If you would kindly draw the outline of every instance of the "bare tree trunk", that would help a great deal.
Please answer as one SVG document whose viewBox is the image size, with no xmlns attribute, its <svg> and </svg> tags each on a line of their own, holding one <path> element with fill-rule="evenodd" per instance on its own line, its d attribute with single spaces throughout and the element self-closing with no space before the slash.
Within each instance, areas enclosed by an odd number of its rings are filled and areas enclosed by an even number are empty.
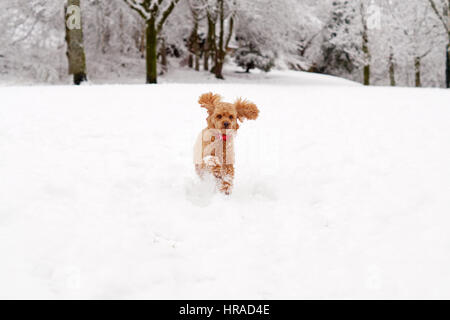
<svg viewBox="0 0 450 320">
<path fill-rule="evenodd" d="M 219 41 L 216 52 L 215 58 L 215 62 L 214 71 L 216 78 L 220 79 L 224 79 L 222 72 L 225 55 L 224 40 L 224 24 L 225 20 L 224 13 L 224 0 L 218 0 L 219 8 L 219 23 L 220 27 L 219 34 Z"/>
<path fill-rule="evenodd" d="M 161 75 L 167 71 L 167 51 L 165 43 L 165 38 L 163 37 L 160 42 L 160 52 L 162 69 Z"/>
<path fill-rule="evenodd" d="M 157 32 L 154 18 L 152 18 L 147 21 L 146 34 L 146 84 L 153 84 L 157 83 Z"/>
<path fill-rule="evenodd" d="M 363 69 L 364 76 L 364 80 L 363 84 L 367 86 L 370 85 L 370 64 L 368 64 L 364 66 L 364 71 Z"/>
<path fill-rule="evenodd" d="M 67 50 L 67 54 L 69 66 L 69 74 L 73 74 L 73 81 L 76 86 L 87 80 L 86 69 L 86 61 L 83 42 L 83 33 L 81 19 L 81 13 L 80 0 L 68 0 L 65 6 L 65 23 Z"/>
<path fill-rule="evenodd" d="M 395 73 L 394 55 L 391 51 L 391 53 L 389 57 L 389 67 L 390 85 L 392 86 L 396 86 Z"/>
<path fill-rule="evenodd" d="M 448 41 L 446 51 L 446 87 L 450 89 L 450 0 L 446 1 L 448 2 L 443 14 L 444 18 L 444 23 L 446 20 L 447 24 L 447 25 L 446 29 L 448 37 Z"/>
<path fill-rule="evenodd" d="M 189 58 L 189 67 L 191 68 L 195 68 L 196 72 L 200 70 L 200 48 L 198 32 L 198 26 L 199 24 L 198 19 L 198 15 L 194 8 L 191 10 L 194 23 L 193 24 L 193 28 L 191 34 L 189 38 L 189 49 L 191 53 L 190 57 Z"/>
<path fill-rule="evenodd" d="M 429 0 L 430 5 L 434 12 L 441 22 L 448 36 L 448 41 L 446 49 L 446 87 L 449 88 L 450 86 L 450 20 L 449 16 L 450 12 L 450 0 L 448 0 L 446 5 L 444 5 L 443 10 L 443 12 L 440 12 L 434 0 Z"/>
<path fill-rule="evenodd" d="M 447 43 L 446 66 L 446 87 L 449 88 L 450 88 L 450 41 L 448 45 Z"/>
<path fill-rule="evenodd" d="M 366 11 L 363 2 L 361 2 L 360 13 L 361 13 L 363 29 L 362 40 L 362 50 L 364 54 L 365 66 L 364 64 L 363 73 L 363 78 L 364 76 L 363 84 L 366 85 L 370 85 L 370 63 L 371 57 L 369 49 L 369 45 L 368 30 L 367 22 L 365 17 Z"/>
<path fill-rule="evenodd" d="M 215 61 L 216 51 L 217 51 L 216 40 L 216 21 L 212 18 L 210 14 L 208 12 L 207 16 L 208 24 L 208 35 L 206 47 L 205 51 L 204 64 L 204 68 L 205 70 L 209 70 L 209 62 L 210 56 L 214 62 Z M 215 70 L 211 70 L 212 73 Z"/>
<path fill-rule="evenodd" d="M 207 44 L 205 44 L 205 49 L 203 58 L 204 60 L 203 65 L 203 69 L 205 70 L 209 70 L 209 49 Z"/>
<path fill-rule="evenodd" d="M 196 52 L 194 56 L 195 58 L 195 69 L 196 71 L 200 71 L 200 57 L 199 50 L 197 47 Z"/>
<path fill-rule="evenodd" d="M 415 71 L 415 85 L 416 87 L 420 87 L 422 86 L 421 79 L 421 57 L 417 57 L 414 59 Z"/>
<path fill-rule="evenodd" d="M 194 23 L 193 44 L 194 62 L 195 70 L 198 71 L 200 70 L 200 47 L 198 33 L 198 17 L 196 13 L 194 13 Z"/>
<path fill-rule="evenodd" d="M 224 79 L 222 72 L 223 72 L 223 67 L 228 48 L 233 32 L 234 24 L 234 20 L 232 15 L 229 20 L 228 30 L 228 34 L 225 39 L 225 17 L 224 0 L 218 0 L 219 10 L 219 24 L 220 28 L 219 33 L 219 42 L 216 47 L 215 54 L 215 62 L 214 71 L 216 78 L 220 79 Z"/>
<path fill-rule="evenodd" d="M 120 32 L 119 37 L 121 42 L 124 43 L 125 38 L 124 31 L 124 19 L 122 11 L 119 11 L 119 20 Z M 125 47 L 121 46 L 121 54 L 124 54 L 125 52 L 124 48 Z"/>
<path fill-rule="evenodd" d="M 212 34 L 214 26 L 210 16 L 208 13 L 207 15 L 208 28 L 207 37 L 205 42 L 204 55 L 204 65 L 203 67 L 205 71 L 209 70 L 209 60 L 211 52 L 213 46 L 212 45 L 213 39 Z M 215 30 L 214 28 L 214 32 L 215 34 Z"/>
</svg>

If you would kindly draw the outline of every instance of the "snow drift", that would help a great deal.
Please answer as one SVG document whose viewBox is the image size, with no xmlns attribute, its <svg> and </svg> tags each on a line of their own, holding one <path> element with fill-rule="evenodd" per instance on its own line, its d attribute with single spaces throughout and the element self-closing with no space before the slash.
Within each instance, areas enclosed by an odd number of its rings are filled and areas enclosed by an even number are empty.
<svg viewBox="0 0 450 320">
<path fill-rule="evenodd" d="M 235 298 L 450 298 L 450 125 L 449 92 L 444 90 L 371 88 L 332 85 L 324 76 L 320 86 L 266 84 L 167 84 L 155 86 L 11 87 L 1 89 L 0 130 L 0 298 Z M 198 95 L 210 91 L 220 93 L 228 100 L 241 96 L 252 99 L 262 111 L 257 121 L 244 123 L 236 140 L 236 176 L 234 193 L 229 197 L 213 193 L 211 184 L 197 180 L 192 163 L 192 149 L 195 138 L 205 124 L 205 112 L 196 103 Z"/>
</svg>

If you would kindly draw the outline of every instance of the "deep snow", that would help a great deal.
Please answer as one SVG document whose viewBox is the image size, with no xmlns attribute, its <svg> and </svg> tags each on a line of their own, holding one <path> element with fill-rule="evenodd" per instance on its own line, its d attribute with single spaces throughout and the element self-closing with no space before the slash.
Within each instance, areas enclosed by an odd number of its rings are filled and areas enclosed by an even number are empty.
<svg viewBox="0 0 450 320">
<path fill-rule="evenodd" d="M 450 91 L 434 89 L 365 88 L 343 80 L 298 73 L 298 85 L 294 85 L 296 75 L 286 73 L 285 79 L 281 74 L 257 84 L 165 84 L 153 86 L 2 87 L 0 94 L 0 298 L 252 298 L 450 298 Z M 210 184 L 199 182 L 193 169 L 192 150 L 195 138 L 205 123 L 205 112 L 196 103 L 198 95 L 209 91 L 220 93 L 229 101 L 243 95 L 256 103 L 261 109 L 260 119 L 244 123 L 236 140 L 236 176 L 234 193 L 229 197 L 212 193 Z M 309 77 L 314 86 L 307 86 Z"/>
</svg>

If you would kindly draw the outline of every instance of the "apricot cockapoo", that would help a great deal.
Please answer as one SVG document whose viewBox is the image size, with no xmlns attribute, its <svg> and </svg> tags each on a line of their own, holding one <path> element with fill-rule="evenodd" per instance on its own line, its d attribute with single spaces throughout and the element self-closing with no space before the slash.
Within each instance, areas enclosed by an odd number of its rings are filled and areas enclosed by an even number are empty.
<svg viewBox="0 0 450 320">
<path fill-rule="evenodd" d="M 207 93 L 200 96 L 198 103 L 208 111 L 207 126 L 199 135 L 194 148 L 194 155 L 195 169 L 201 178 L 210 173 L 216 180 L 218 189 L 225 194 L 230 194 L 233 186 L 234 172 L 234 139 L 239 128 L 238 119 L 241 123 L 245 119 L 254 120 L 258 117 L 259 111 L 255 104 L 240 98 L 234 104 L 221 101 L 220 95 L 211 93 Z"/>
</svg>

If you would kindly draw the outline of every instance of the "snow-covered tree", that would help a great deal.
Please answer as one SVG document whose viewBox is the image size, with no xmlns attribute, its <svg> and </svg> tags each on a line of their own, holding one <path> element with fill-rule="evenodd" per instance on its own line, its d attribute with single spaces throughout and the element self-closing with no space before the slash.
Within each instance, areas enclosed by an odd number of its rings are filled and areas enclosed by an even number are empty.
<svg viewBox="0 0 450 320">
<path fill-rule="evenodd" d="M 84 49 L 83 32 L 83 28 L 81 18 L 81 13 L 80 0 L 68 0 L 64 8 L 65 14 L 65 27 L 66 33 L 67 53 L 69 68 L 69 74 L 73 75 L 74 84 L 78 85 L 87 80 L 86 69 L 86 58 Z"/>
<path fill-rule="evenodd" d="M 208 0 L 206 10 L 207 10 L 208 32 L 207 41 L 210 52 L 213 56 L 214 65 L 212 70 L 217 79 L 224 79 L 223 74 L 223 67 L 229 47 L 229 45 L 233 35 L 236 9 L 236 0 Z"/>
<path fill-rule="evenodd" d="M 270 71 L 274 65 L 274 58 L 269 53 L 263 54 L 257 45 L 251 42 L 244 39 L 239 39 L 240 44 L 234 55 L 236 64 L 244 69 L 248 74 L 251 70 L 256 68 L 266 72 Z"/>
<path fill-rule="evenodd" d="M 172 12 L 179 0 L 124 0 L 126 4 L 143 18 L 146 24 L 146 32 L 145 30 L 146 38 L 146 83 L 157 83 L 157 45 L 158 35 L 161 31 L 167 19 Z"/>
<path fill-rule="evenodd" d="M 43 1 L 35 0 L 18 0 L 14 1 L 0 1 L 0 40 L 1 45 L 0 52 L 0 74 L 17 82 L 31 83 L 35 82 L 44 83 L 57 83 L 68 80 L 66 49 L 64 38 L 64 2 L 56 0 Z"/>
<path fill-rule="evenodd" d="M 184 63 L 189 53 L 189 49 L 187 45 L 187 41 L 192 33 L 193 25 L 194 24 L 189 1 L 180 1 L 168 19 L 165 26 L 160 35 L 160 36 L 164 41 L 164 45 L 166 48 L 166 53 L 169 57 L 180 58 Z M 199 27 L 201 31 L 202 25 L 200 22 Z"/>
<path fill-rule="evenodd" d="M 368 1 L 361 1 L 359 8 L 359 15 L 361 20 L 361 24 L 362 32 L 361 30 L 362 43 L 361 48 L 363 55 L 363 85 L 370 85 L 371 75 L 371 54 L 369 44 L 369 21 L 368 23 L 369 15 L 369 11 L 372 6 Z"/>
<path fill-rule="evenodd" d="M 203 0 L 188 0 L 189 10 L 191 14 L 192 24 L 192 29 L 189 37 L 187 42 L 189 50 L 191 54 L 189 58 L 189 63 L 190 67 L 194 67 L 196 71 L 200 71 L 200 62 L 202 42 L 204 42 L 200 34 L 200 23 L 206 15 L 206 2 Z"/>
<path fill-rule="evenodd" d="M 322 41 L 322 58 L 316 60 L 317 71 L 342 76 L 365 83 L 400 85 L 437 85 L 444 75 L 442 70 L 436 70 L 439 61 L 445 61 L 443 50 L 439 51 L 438 47 L 446 46 L 448 35 L 438 18 L 431 8 L 429 0 L 411 0 L 407 1 L 399 0 L 332 0 L 330 4 L 330 17 L 320 18 L 327 23 L 321 37 Z M 438 6 L 438 12 L 445 13 L 444 0 L 441 1 L 442 6 Z M 327 10 L 325 4 L 322 9 Z"/>
<path fill-rule="evenodd" d="M 441 40 L 440 30 L 436 16 L 433 13 L 428 1 L 424 0 L 411 0 L 406 3 L 401 1 L 386 1 L 386 13 L 389 19 L 389 24 L 384 27 L 381 31 L 385 35 L 381 38 L 389 42 L 392 55 L 396 57 L 397 62 L 404 65 L 408 65 L 407 72 L 413 74 L 413 84 L 417 87 L 423 86 L 423 68 L 424 60 L 432 56 L 432 60 L 437 60 L 437 55 L 440 51 L 436 50 Z"/>
<path fill-rule="evenodd" d="M 332 2 L 332 10 L 331 15 L 326 24 L 323 36 L 323 59 L 320 63 L 320 68 L 326 73 L 338 75 L 342 75 L 346 73 L 350 74 L 359 68 L 362 50 L 360 36 L 361 32 L 360 23 L 361 20 L 359 14 L 360 8 L 360 4 L 353 1 L 343 0 L 337 0 Z"/>
<path fill-rule="evenodd" d="M 303 49 L 304 53 L 309 46 L 306 42 L 301 43 L 301 39 L 310 40 L 315 38 L 322 27 L 320 21 L 314 17 L 314 13 L 310 6 L 306 1 L 288 0 L 270 1 L 272 0 L 239 0 L 236 15 L 235 39 L 238 40 L 233 45 L 237 46 L 237 54 L 240 55 L 250 52 L 254 53 L 255 58 L 259 56 L 268 63 L 272 60 L 273 63 L 282 68 L 286 67 L 304 70 L 308 68 L 305 58 L 299 55 L 299 47 L 304 45 Z"/>
<path fill-rule="evenodd" d="M 433 11 L 438 18 L 443 28 L 441 29 L 447 34 L 446 56 L 446 87 L 450 89 L 450 16 L 449 18 L 450 12 L 450 0 L 428 0 Z"/>
</svg>

